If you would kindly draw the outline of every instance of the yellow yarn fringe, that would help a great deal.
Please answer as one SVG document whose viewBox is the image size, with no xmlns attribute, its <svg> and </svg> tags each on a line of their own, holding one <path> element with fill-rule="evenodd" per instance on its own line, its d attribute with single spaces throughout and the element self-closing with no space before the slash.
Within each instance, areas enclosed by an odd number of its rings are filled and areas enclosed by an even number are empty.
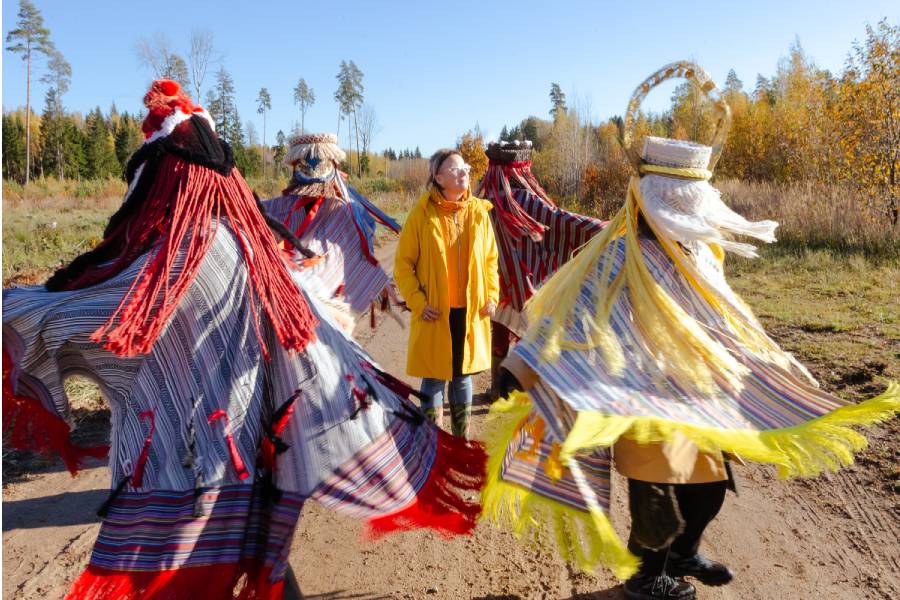
<svg viewBox="0 0 900 600">
<path fill-rule="evenodd" d="M 704 168 L 675 168 L 656 165 L 645 164 L 640 166 L 640 173 L 659 174 L 673 176 L 685 179 L 704 180 L 709 180 L 712 176 L 712 172 Z"/>
<path fill-rule="evenodd" d="M 600 564 L 610 568 L 619 579 L 625 580 L 636 572 L 639 566 L 639 559 L 631 554 L 612 526 L 606 514 L 598 509 L 583 511 L 566 506 L 512 483 L 503 481 L 500 476 L 503 461 L 507 448 L 523 421 L 530 413 L 533 405 L 527 394 L 516 392 L 508 398 L 497 401 L 491 408 L 488 438 L 485 442 L 489 458 L 486 484 L 482 491 L 482 518 L 509 529 L 518 537 L 528 539 L 541 546 L 547 546 L 547 534 L 551 538 L 560 557 L 575 564 L 585 572 L 593 573 Z"/>
<path fill-rule="evenodd" d="M 728 349 L 707 334 L 705 328 L 683 309 L 652 276 L 642 255 L 637 229 L 639 213 L 644 209 L 638 177 L 632 177 L 624 205 L 604 230 L 585 245 L 577 255 L 553 275 L 525 305 L 529 322 L 534 325 L 526 336 L 532 342 L 541 334 L 547 338 L 541 350 L 542 359 L 549 362 L 557 360 L 562 350 L 600 348 L 609 371 L 615 375 L 621 374 L 625 366 L 623 351 L 609 323 L 610 314 L 619 293 L 627 288 L 636 327 L 653 354 L 664 374 L 686 381 L 704 392 L 713 393 L 717 376 L 736 390 L 742 389 L 741 379 L 748 371 Z M 744 304 L 734 307 L 713 290 L 677 244 L 654 231 L 656 237 L 679 271 L 708 304 L 723 316 L 736 343 L 748 348 L 763 359 L 786 369 L 797 370 L 795 362 L 772 341 L 752 317 Z M 589 321 L 586 343 L 566 338 L 566 325 L 572 314 L 585 281 L 591 281 L 597 302 Z M 613 280 L 609 282 L 616 245 L 612 243 L 624 235 L 626 247 L 624 266 Z M 602 273 L 597 274 L 596 263 L 605 253 L 607 259 Z"/>
<path fill-rule="evenodd" d="M 891 381 L 884 393 L 867 401 L 842 407 L 818 418 L 792 427 L 769 431 L 727 430 L 703 427 L 656 418 L 612 416 L 595 412 L 579 412 L 572 429 L 563 444 L 559 459 L 565 462 L 578 452 L 603 447 L 610 447 L 623 435 L 640 443 L 666 442 L 677 432 L 684 434 L 704 452 L 727 452 L 758 462 L 775 464 L 781 477 L 803 477 L 814 476 L 852 464 L 854 453 L 868 446 L 866 438 L 850 427 L 856 425 L 871 425 L 888 419 L 900 411 L 900 384 Z"/>
</svg>

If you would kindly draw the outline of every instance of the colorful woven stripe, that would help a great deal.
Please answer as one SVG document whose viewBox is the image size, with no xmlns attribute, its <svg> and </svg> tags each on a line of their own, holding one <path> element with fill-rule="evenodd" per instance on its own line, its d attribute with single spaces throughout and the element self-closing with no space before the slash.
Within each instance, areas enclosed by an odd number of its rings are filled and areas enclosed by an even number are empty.
<svg viewBox="0 0 900 600">
<path fill-rule="evenodd" d="M 277 564 L 290 540 L 303 504 L 302 496 L 283 494 L 278 502 L 264 507 L 257 491 L 253 486 L 227 486 L 221 488 L 205 490 L 197 499 L 193 492 L 159 491 L 140 493 L 123 493 L 112 503 L 101 527 L 91 558 L 91 565 L 121 571 L 155 571 L 220 564 L 236 563 L 243 558 L 255 558 L 278 571 L 283 571 L 285 564 Z"/>
<path fill-rule="evenodd" d="M 564 210 L 555 205 L 536 181 L 527 164 L 512 167 L 491 163 L 477 195 L 491 201 L 496 208 L 490 212 L 498 244 L 501 288 L 500 308 L 493 318 L 518 335 L 523 333 L 522 308 L 538 287 L 572 256 L 575 251 L 604 227 L 603 221 Z"/>
<path fill-rule="evenodd" d="M 266 594 L 277 594 L 289 540 L 303 499 L 314 495 L 334 509 L 367 518 L 380 534 L 404 528 L 431 527 L 447 535 L 471 531 L 479 508 L 460 493 L 482 485 L 485 454 L 477 446 L 438 434 L 388 377 L 378 372 L 366 352 L 340 328 L 316 296 L 307 292 L 304 270 L 290 269 L 292 281 L 304 295 L 318 321 L 314 340 L 299 354 L 274 343 L 265 361 L 255 326 L 254 298 L 236 235 L 220 224 L 193 282 L 149 354 L 130 358 L 117 357 L 88 338 L 116 306 L 141 267 L 141 260 L 102 284 L 70 292 L 48 293 L 42 285 L 3 291 L 4 354 L 10 356 L 3 375 L 11 390 L 3 397 L 32 399 L 28 410 L 39 411 L 62 424 L 70 410 L 62 379 L 76 373 L 97 381 L 110 403 L 112 428 L 110 464 L 114 489 L 104 508 L 106 517 L 91 565 L 73 588 L 73 598 L 127 598 L 134 588 L 194 590 L 208 568 L 224 577 L 250 572 L 279 581 L 257 583 Z M 290 398 L 292 409 L 272 440 L 273 419 Z M 264 446 L 281 448 L 276 460 L 257 462 Z M 258 323 L 265 337 L 274 335 L 264 318 Z M 239 597 L 254 598 L 254 588 Z"/>
<path fill-rule="evenodd" d="M 575 414 L 569 410 L 560 410 L 559 400 L 551 390 L 540 383 L 529 392 L 534 408 L 526 419 L 520 424 L 514 437 L 507 447 L 500 474 L 502 480 L 522 486 L 531 492 L 548 499 L 579 510 L 588 511 L 588 506 L 570 469 L 561 464 L 558 458 L 561 444 L 574 422 Z M 593 490 L 596 501 L 604 510 L 608 510 L 610 499 L 610 458 L 608 450 L 600 449 L 574 458 Z"/>
<path fill-rule="evenodd" d="M 792 426 L 823 415 L 848 403 L 813 386 L 808 380 L 761 359 L 745 348 L 736 344 L 721 313 L 712 309 L 676 269 L 668 256 L 655 240 L 642 238 L 640 244 L 645 261 L 653 277 L 682 308 L 703 325 L 705 331 L 728 348 L 749 371 L 741 389 L 734 389 L 724 381 L 718 380 L 715 393 L 709 394 L 674 376 L 664 376 L 654 357 L 647 352 L 642 341 L 643 333 L 635 329 L 628 293 L 618 296 L 611 312 L 610 323 L 623 348 L 628 348 L 629 364 L 621 375 L 611 374 L 600 353 L 572 349 L 563 350 L 558 362 L 544 362 L 540 356 L 545 339 L 541 334 L 541 327 L 535 326 L 536 337 L 524 340 L 514 349 L 573 410 L 634 417 L 645 416 L 714 428 L 764 431 Z M 588 277 L 580 290 L 575 311 L 567 326 L 568 340 L 575 344 L 587 342 L 586 332 L 580 325 L 596 306 L 593 283 L 603 276 L 608 259 L 614 263 L 608 272 L 610 281 L 618 275 L 625 258 L 624 238 L 615 241 L 615 251 L 604 255 L 596 266 L 594 277 Z M 715 269 L 714 261 L 707 261 L 706 269 Z M 719 274 L 719 287 L 728 286 Z"/>
<path fill-rule="evenodd" d="M 301 241 L 313 252 L 324 258 L 312 267 L 303 268 L 306 287 L 324 298 L 337 298 L 347 303 L 355 313 L 363 313 L 389 283 L 390 277 L 372 256 L 375 220 L 362 204 L 345 202 L 337 198 L 326 198 L 318 207 L 317 211 L 300 235 Z M 289 229 L 296 232 L 304 222 L 307 211 L 294 209 L 297 204 L 303 202 L 303 197 L 289 195 L 274 198 L 265 202 L 267 210 L 275 218 L 285 222 Z"/>
<path fill-rule="evenodd" d="M 327 507 L 357 518 L 366 518 L 399 510 L 410 503 L 427 478 L 436 450 L 436 431 L 426 427 L 412 428 L 403 425 L 403 421 L 397 420 L 385 434 L 361 453 L 343 465 L 314 492 L 312 498 Z"/>
</svg>

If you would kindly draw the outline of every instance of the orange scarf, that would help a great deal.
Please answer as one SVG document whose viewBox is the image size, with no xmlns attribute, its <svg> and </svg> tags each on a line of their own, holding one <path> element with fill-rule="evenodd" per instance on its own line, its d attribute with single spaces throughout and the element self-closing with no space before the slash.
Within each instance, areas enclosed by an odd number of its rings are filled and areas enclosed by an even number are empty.
<svg viewBox="0 0 900 600">
<path fill-rule="evenodd" d="M 451 213 L 461 210 L 467 206 L 471 197 L 471 193 L 468 189 L 458 201 L 447 200 L 437 187 L 432 187 L 430 194 L 430 199 L 438 208 Z"/>
</svg>

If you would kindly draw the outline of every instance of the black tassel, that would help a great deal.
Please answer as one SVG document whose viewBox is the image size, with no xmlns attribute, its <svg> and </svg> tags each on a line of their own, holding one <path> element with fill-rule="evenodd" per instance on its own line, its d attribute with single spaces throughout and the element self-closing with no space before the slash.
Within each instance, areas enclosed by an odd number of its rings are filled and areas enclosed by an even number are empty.
<svg viewBox="0 0 900 600">
<path fill-rule="evenodd" d="M 131 477 L 130 475 L 124 477 L 101 505 L 96 512 L 97 516 L 101 518 L 106 518 L 109 510 L 115 500 L 127 484 Z"/>
</svg>

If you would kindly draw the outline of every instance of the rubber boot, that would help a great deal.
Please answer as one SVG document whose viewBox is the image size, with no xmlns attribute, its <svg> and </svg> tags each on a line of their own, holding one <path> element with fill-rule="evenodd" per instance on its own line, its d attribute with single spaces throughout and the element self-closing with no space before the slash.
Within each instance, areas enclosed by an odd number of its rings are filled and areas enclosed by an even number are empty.
<svg viewBox="0 0 900 600">
<path fill-rule="evenodd" d="M 471 406 L 462 404 L 456 405 L 450 404 L 451 418 L 451 427 L 453 435 L 469 440 L 469 425 L 472 407 Z"/>
<path fill-rule="evenodd" d="M 505 357 L 497 354 L 492 354 L 491 361 L 491 383 L 489 393 L 489 398 L 491 402 L 496 401 L 501 396 L 500 377 L 500 366 Z"/>
<path fill-rule="evenodd" d="M 423 409 L 424 414 L 429 421 L 435 424 L 438 428 L 442 428 L 443 424 L 443 406 L 437 408 L 427 408 Z"/>
</svg>

